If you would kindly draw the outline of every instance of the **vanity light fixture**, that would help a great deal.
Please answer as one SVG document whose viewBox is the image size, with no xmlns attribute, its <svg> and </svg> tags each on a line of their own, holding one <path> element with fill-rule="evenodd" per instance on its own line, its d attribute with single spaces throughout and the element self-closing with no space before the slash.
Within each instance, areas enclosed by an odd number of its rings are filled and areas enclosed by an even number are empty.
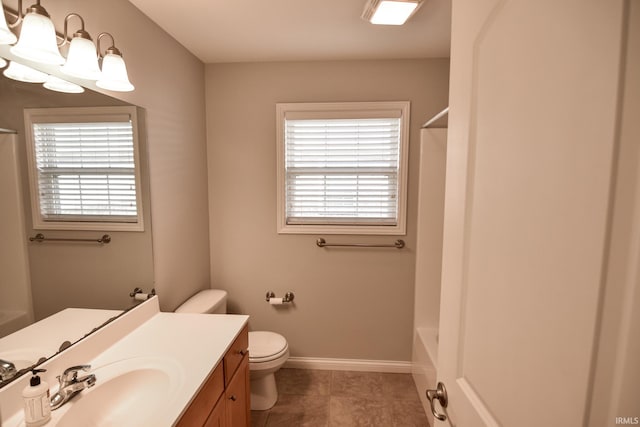
<svg viewBox="0 0 640 427">
<path fill-rule="evenodd" d="M 40 0 L 36 0 L 37 3 L 27 8 L 27 13 L 22 19 L 22 25 L 18 42 L 10 49 L 11 53 L 21 58 L 43 64 L 63 64 L 65 60 L 60 53 L 58 49 L 55 28 L 48 13 L 40 4 Z"/>
<path fill-rule="evenodd" d="M 17 38 L 15 34 L 9 29 L 3 9 L 0 15 L 0 44 L 12 44 L 16 42 Z"/>
<path fill-rule="evenodd" d="M 103 32 L 97 37 L 98 51 L 102 58 L 102 73 L 101 78 L 95 83 L 98 87 L 109 90 L 125 92 L 134 90 L 134 86 L 130 83 L 127 72 L 125 63 L 121 53 L 115 46 L 114 38 L 111 34 Z M 110 36 L 112 43 L 110 47 L 106 49 L 105 54 L 101 55 L 100 43 L 101 39 L 106 36 Z"/>
<path fill-rule="evenodd" d="M 89 33 L 85 31 L 83 18 L 79 15 L 75 13 L 71 13 L 66 16 L 64 23 L 64 30 L 62 42 L 58 46 L 62 46 L 67 43 L 67 35 L 68 23 L 71 18 L 76 17 L 81 21 L 81 28 L 74 33 L 69 47 L 66 61 L 61 68 L 61 72 L 72 77 L 90 80 L 98 80 L 101 76 L 95 45 Z"/>
<path fill-rule="evenodd" d="M 4 68 L 8 63 L 7 62 L 4 58 L 0 57 L 0 68 Z"/>
<path fill-rule="evenodd" d="M 88 32 L 85 30 L 83 17 L 76 13 L 70 13 L 64 19 L 64 34 L 56 34 L 55 28 L 46 10 L 40 5 L 40 1 L 26 9 L 26 15 L 22 11 L 22 0 L 18 0 L 18 12 L 3 6 L 3 12 L 0 18 L 0 44 L 14 44 L 9 51 L 17 57 L 41 64 L 54 65 L 61 65 L 60 71 L 71 77 L 95 81 L 98 87 L 113 91 L 133 91 L 134 87 L 129 80 L 122 54 L 115 46 L 113 36 L 108 33 L 101 33 L 98 37 L 97 48 Z M 19 67 L 17 72 L 10 66 L 12 72 L 4 74 L 8 77 L 23 81 L 35 82 L 36 70 L 29 67 L 29 77 L 25 77 L 25 69 Z M 80 28 L 70 38 L 67 31 L 70 19 L 75 17 L 80 20 Z M 110 36 L 112 43 L 102 56 L 100 48 L 100 39 L 105 36 Z M 60 53 L 59 48 L 69 42 L 69 47 L 66 60 Z M 20 36 L 18 39 L 11 30 L 21 24 Z M 15 22 L 7 22 L 4 13 L 15 18 Z M 44 82 L 41 77 L 46 73 L 40 73 L 36 82 Z M 54 82 L 46 86 L 55 87 Z M 102 59 L 102 71 L 99 63 Z M 78 92 L 76 87 L 72 92 Z M 60 39 L 58 44 L 56 37 Z"/>
<path fill-rule="evenodd" d="M 369 0 L 366 5 L 361 17 L 373 24 L 382 25 L 403 25 L 419 8 L 424 0 Z"/>
<path fill-rule="evenodd" d="M 46 82 L 48 75 L 44 73 L 27 66 L 14 61 L 11 61 L 9 65 L 3 72 L 4 76 L 5 76 L 14 80 L 30 83 L 42 83 Z"/>
</svg>

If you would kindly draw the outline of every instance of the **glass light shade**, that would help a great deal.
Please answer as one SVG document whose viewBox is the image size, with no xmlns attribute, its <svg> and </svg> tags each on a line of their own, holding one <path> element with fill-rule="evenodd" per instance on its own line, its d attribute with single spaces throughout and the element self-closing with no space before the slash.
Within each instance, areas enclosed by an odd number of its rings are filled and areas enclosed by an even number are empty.
<svg viewBox="0 0 640 427">
<path fill-rule="evenodd" d="M 129 81 L 125 63 L 122 56 L 111 53 L 107 53 L 102 60 L 102 76 L 96 83 L 97 86 L 103 89 L 122 92 L 133 91 L 134 87 Z"/>
<path fill-rule="evenodd" d="M 84 93 L 84 88 L 76 84 L 66 81 L 55 76 L 49 75 L 46 81 L 43 85 L 47 89 L 59 92 L 70 93 Z"/>
<path fill-rule="evenodd" d="M 90 80 L 98 80 L 101 76 L 101 72 L 99 67 L 95 44 L 91 40 L 80 37 L 74 37 L 70 43 L 66 63 L 60 68 L 63 73 L 70 76 Z"/>
<path fill-rule="evenodd" d="M 5 76 L 14 80 L 30 83 L 44 83 L 47 79 L 47 74 L 39 71 L 27 66 L 21 64 L 14 61 L 11 61 L 9 65 L 3 72 L 4 76 Z"/>
<path fill-rule="evenodd" d="M 4 58 L 0 57 L 0 68 L 4 68 L 7 64 L 6 60 Z"/>
<path fill-rule="evenodd" d="M 10 30 L 8 27 L 3 9 L 1 14 L 0 12 L 0 44 L 11 44 L 15 43 L 17 39 L 16 35 L 12 32 Z M 0 1 L 0 10 L 2 7 L 2 3 Z"/>
<path fill-rule="evenodd" d="M 10 49 L 11 53 L 19 57 L 39 63 L 50 64 L 63 64 L 65 60 L 60 54 L 57 46 L 57 42 L 54 25 L 48 17 L 34 12 L 29 12 L 23 19 L 21 32 L 17 44 Z"/>
<path fill-rule="evenodd" d="M 388 25 L 403 25 L 411 15 L 418 5 L 418 2 L 396 1 L 381 1 L 370 20 L 371 24 Z"/>
</svg>

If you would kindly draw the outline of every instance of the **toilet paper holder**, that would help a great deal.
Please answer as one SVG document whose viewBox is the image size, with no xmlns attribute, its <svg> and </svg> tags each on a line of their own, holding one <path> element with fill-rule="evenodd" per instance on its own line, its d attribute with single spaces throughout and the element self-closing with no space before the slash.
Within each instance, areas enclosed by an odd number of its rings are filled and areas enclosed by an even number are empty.
<svg viewBox="0 0 640 427">
<path fill-rule="evenodd" d="M 151 289 L 151 293 L 146 294 L 145 292 L 144 294 L 142 289 L 138 287 L 137 287 L 128 295 L 135 300 L 142 301 L 149 299 L 154 296 L 156 295 L 156 293 L 155 289 Z"/>
<path fill-rule="evenodd" d="M 282 299 L 283 304 L 284 303 L 288 303 L 293 301 L 295 296 L 293 292 L 287 292 Z M 275 293 L 271 291 L 266 292 L 266 301 L 269 302 L 271 298 L 275 298 Z"/>
</svg>

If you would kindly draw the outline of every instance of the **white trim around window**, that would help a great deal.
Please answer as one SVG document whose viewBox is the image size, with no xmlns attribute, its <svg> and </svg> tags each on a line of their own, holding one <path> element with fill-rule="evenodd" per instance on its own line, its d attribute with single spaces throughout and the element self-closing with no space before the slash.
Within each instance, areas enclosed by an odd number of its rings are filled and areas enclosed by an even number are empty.
<svg viewBox="0 0 640 427">
<path fill-rule="evenodd" d="M 276 103 L 277 177 L 277 232 L 283 234 L 323 234 L 406 235 L 406 218 L 410 103 L 406 101 L 394 102 L 289 103 Z"/>
<path fill-rule="evenodd" d="M 110 107 L 56 108 L 25 109 L 24 114 L 33 225 L 33 229 L 54 230 L 139 231 L 144 231 L 138 126 L 136 107 L 130 106 Z"/>
</svg>

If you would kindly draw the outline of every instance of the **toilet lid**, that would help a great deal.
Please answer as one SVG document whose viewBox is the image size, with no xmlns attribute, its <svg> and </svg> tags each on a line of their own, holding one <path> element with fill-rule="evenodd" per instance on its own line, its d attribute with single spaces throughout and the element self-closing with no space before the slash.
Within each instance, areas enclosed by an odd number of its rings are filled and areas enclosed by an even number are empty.
<svg viewBox="0 0 640 427">
<path fill-rule="evenodd" d="M 266 361 L 278 356 L 284 352 L 288 347 L 287 341 L 282 335 L 268 331 L 251 331 L 249 334 L 249 355 L 251 361 Z"/>
</svg>

